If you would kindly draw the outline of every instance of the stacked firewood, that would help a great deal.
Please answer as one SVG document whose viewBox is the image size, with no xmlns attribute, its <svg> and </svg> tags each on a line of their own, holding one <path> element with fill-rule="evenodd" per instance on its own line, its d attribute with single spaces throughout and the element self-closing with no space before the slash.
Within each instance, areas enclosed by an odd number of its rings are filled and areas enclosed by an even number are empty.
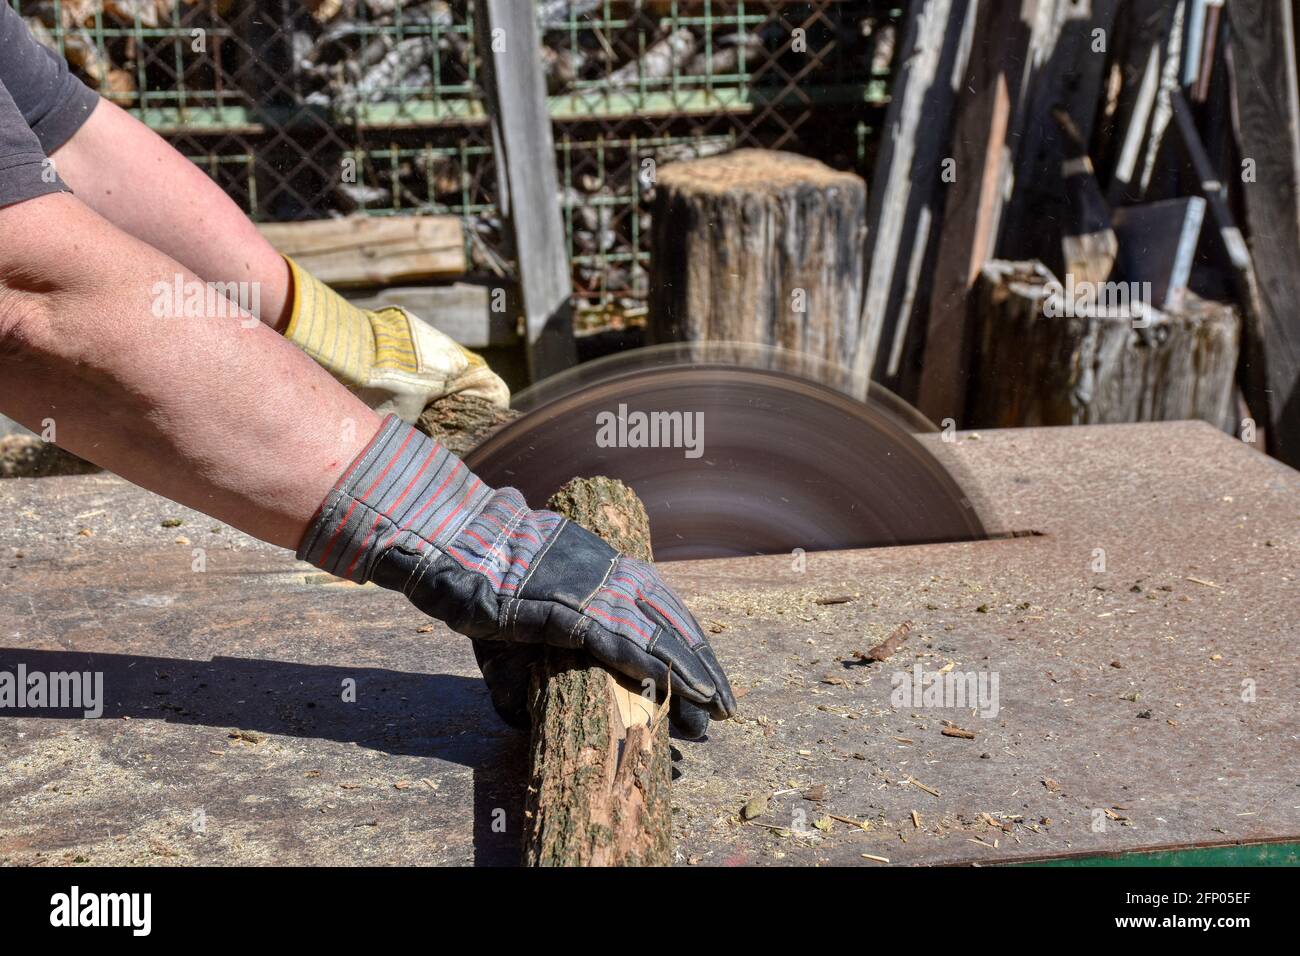
<svg viewBox="0 0 1300 956">
<path fill-rule="evenodd" d="M 221 15 L 233 0 L 60 0 L 37 0 L 21 4 L 21 11 L 30 29 L 39 42 L 65 57 L 78 76 L 119 104 L 129 106 L 136 102 L 138 68 L 147 58 L 141 42 L 158 43 L 158 38 L 142 41 L 133 36 L 100 36 L 99 27 L 115 32 L 136 27 L 150 30 L 175 25 L 179 36 L 185 9 L 201 4 L 209 12 Z"/>
</svg>

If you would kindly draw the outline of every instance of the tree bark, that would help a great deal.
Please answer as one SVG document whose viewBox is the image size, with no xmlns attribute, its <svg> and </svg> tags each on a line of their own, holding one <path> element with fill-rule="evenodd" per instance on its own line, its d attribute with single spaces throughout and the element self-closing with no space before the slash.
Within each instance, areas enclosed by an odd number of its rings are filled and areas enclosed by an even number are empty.
<svg viewBox="0 0 1300 956">
<path fill-rule="evenodd" d="M 502 409 L 479 397 L 453 393 L 430 403 L 417 420 L 415 427 L 442 444 L 454 454 L 463 456 L 496 429 L 518 417 L 519 413 L 511 409 Z"/>
<path fill-rule="evenodd" d="M 658 171 L 652 229 L 649 337 L 652 342 L 737 341 L 785 347 L 847 366 L 852 363 L 860 337 L 866 187 L 860 176 L 836 171 L 813 159 L 782 152 L 745 149 L 714 157 L 668 165 Z"/>
<path fill-rule="evenodd" d="M 1010 427 L 1200 419 L 1224 429 L 1229 424 L 1241 318 L 1231 305 L 1199 299 L 1189 292 L 1180 309 L 1151 314 L 1147 329 L 1135 328 L 1133 315 L 1122 309 L 1076 307 L 1076 315 L 1047 316 L 1046 307 L 1054 277 L 1041 263 L 994 260 L 983 271 L 975 294 L 976 354 L 971 406 L 973 427 Z"/>
<path fill-rule="evenodd" d="M 671 861 L 671 770 L 666 701 L 661 707 L 640 695 L 640 688 L 616 679 L 581 653 L 549 648 L 535 675 L 531 698 L 533 726 L 526 808 L 524 862 L 530 866 L 668 865 Z M 650 556 L 649 526 L 644 507 L 631 489 L 614 479 L 574 479 L 552 497 L 548 506 L 632 555 L 648 560 Z"/>
</svg>

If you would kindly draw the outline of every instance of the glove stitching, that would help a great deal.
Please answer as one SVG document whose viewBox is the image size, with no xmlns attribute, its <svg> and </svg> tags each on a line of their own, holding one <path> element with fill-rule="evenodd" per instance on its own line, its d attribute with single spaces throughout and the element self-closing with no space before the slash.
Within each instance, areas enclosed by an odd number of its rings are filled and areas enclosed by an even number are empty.
<svg viewBox="0 0 1300 956">
<path fill-rule="evenodd" d="M 571 646 L 572 646 L 575 639 L 575 635 L 579 627 L 588 619 L 580 615 L 579 615 L 574 622 L 570 629 L 568 636 Z"/>
<path fill-rule="evenodd" d="M 575 647 L 580 648 L 585 647 L 586 639 L 586 633 L 592 622 L 590 618 L 582 617 L 578 628 L 578 632 L 575 636 L 572 632 L 570 637 L 577 640 Z"/>
<path fill-rule="evenodd" d="M 569 523 L 568 519 L 563 519 L 541 550 L 534 558 L 525 577 L 519 584 L 516 592 L 521 594 L 549 551 L 551 547 L 558 538 L 561 532 Z"/>
<path fill-rule="evenodd" d="M 645 649 L 645 653 L 652 653 L 661 636 L 665 632 L 665 628 L 661 625 L 656 624 L 656 629 L 652 635 Z"/>
<path fill-rule="evenodd" d="M 424 566 L 428 562 L 433 558 L 442 554 L 437 548 L 421 537 L 421 542 L 428 547 L 421 549 L 421 558 L 413 568 L 403 586 L 402 593 L 410 600 L 413 589 L 413 581 Z"/>
<path fill-rule="evenodd" d="M 489 557 L 494 552 L 499 544 L 503 545 L 500 556 L 504 563 L 504 567 L 501 573 L 501 577 L 503 585 L 513 563 L 513 555 L 508 552 L 508 546 L 509 537 L 522 522 L 529 511 L 525 508 L 521 508 L 516 513 L 513 519 L 506 525 L 502 529 L 489 550 Z"/>
<path fill-rule="evenodd" d="M 579 605 L 579 612 L 584 613 L 591 602 L 598 593 L 603 590 L 605 586 L 614 572 L 618 561 L 621 556 L 616 554 L 610 561 L 609 566 L 606 571 L 600 582 Z"/>
<path fill-rule="evenodd" d="M 498 614 L 497 623 L 498 633 L 505 633 L 507 627 L 512 606 L 518 599 L 510 598 L 503 602 L 500 612 Z"/>
</svg>

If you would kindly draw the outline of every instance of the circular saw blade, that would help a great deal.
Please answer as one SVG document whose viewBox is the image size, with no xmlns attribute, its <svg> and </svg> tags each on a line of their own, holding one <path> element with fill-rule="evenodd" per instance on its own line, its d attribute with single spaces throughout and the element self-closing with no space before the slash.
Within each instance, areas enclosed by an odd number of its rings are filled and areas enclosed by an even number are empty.
<svg viewBox="0 0 1300 956">
<path fill-rule="evenodd" d="M 622 480 L 636 491 L 648 510 L 657 561 L 888 546 L 985 537 L 983 527 L 966 494 L 912 431 L 934 429 L 920 414 L 890 394 L 873 387 L 865 402 L 829 385 L 777 367 L 789 362 L 767 349 L 757 362 L 755 350 L 701 355 L 697 349 L 648 349 L 652 354 L 597 367 L 583 366 L 519 396 L 525 414 L 496 432 L 465 457 L 467 463 L 488 485 L 518 487 L 528 501 L 538 506 L 572 477 L 601 475 Z"/>
</svg>

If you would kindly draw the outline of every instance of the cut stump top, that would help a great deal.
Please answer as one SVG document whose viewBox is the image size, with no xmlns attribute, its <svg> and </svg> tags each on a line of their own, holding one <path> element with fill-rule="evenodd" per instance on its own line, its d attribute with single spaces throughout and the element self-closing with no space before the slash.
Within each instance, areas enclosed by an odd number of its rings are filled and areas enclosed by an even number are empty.
<svg viewBox="0 0 1300 956">
<path fill-rule="evenodd" d="M 779 192 L 790 188 L 813 186 L 820 188 L 841 187 L 865 189 L 865 182 L 856 174 L 838 171 L 817 160 L 805 156 L 781 151 L 754 149 L 741 149 L 720 155 L 670 164 L 659 170 L 658 183 L 660 187 L 698 192 Z"/>
</svg>

